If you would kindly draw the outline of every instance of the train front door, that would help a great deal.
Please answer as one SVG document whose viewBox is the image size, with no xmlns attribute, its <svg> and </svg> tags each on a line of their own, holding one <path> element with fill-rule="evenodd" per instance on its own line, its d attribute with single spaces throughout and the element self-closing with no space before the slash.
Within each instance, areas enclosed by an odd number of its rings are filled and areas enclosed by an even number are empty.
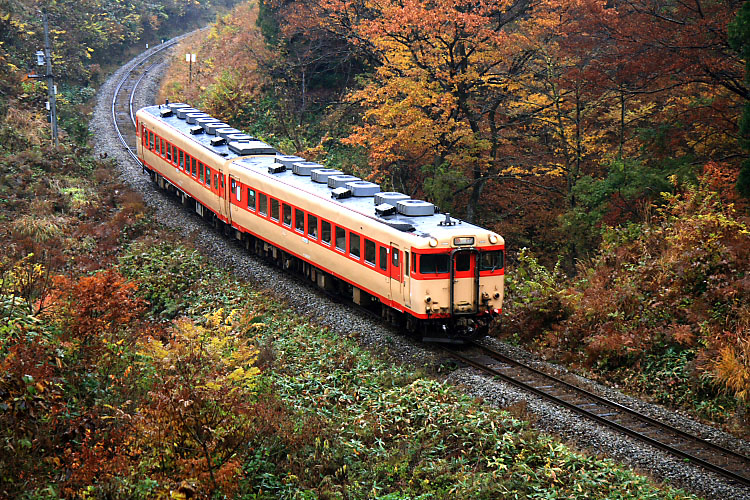
<svg viewBox="0 0 750 500">
<path fill-rule="evenodd" d="M 410 288 L 409 265 L 409 251 L 402 251 L 396 243 L 391 243 L 390 256 L 390 285 L 392 300 L 401 304 L 410 309 Z"/>
<path fill-rule="evenodd" d="M 479 251 L 473 248 L 455 249 L 451 255 L 451 283 L 450 296 L 452 313 L 458 315 L 463 315 L 476 314 L 479 309 L 479 272 L 478 259 Z"/>
</svg>

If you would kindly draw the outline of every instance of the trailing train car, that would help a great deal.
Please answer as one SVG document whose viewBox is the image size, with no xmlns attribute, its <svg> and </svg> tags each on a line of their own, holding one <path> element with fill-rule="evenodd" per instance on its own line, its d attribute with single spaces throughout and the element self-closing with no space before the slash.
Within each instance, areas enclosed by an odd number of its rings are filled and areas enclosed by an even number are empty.
<svg viewBox="0 0 750 500">
<path fill-rule="evenodd" d="M 484 335 L 492 318 L 501 313 L 504 281 L 504 240 L 496 233 L 440 213 L 433 204 L 393 192 L 382 192 L 378 185 L 297 157 L 279 154 L 275 149 L 183 103 L 145 107 L 137 112 L 138 156 L 156 184 L 179 195 L 184 203 L 245 243 L 246 247 L 304 275 L 322 288 L 349 296 L 356 303 L 377 311 L 393 323 L 401 323 L 427 340 L 459 340 Z"/>
</svg>

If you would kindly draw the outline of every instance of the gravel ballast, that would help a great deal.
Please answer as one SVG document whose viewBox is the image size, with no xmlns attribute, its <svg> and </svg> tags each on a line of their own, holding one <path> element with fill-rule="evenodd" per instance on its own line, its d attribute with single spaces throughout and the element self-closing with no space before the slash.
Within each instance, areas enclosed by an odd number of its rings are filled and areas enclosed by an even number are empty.
<svg viewBox="0 0 750 500">
<path fill-rule="evenodd" d="M 239 277 L 256 284 L 259 289 L 279 298 L 302 315 L 343 335 L 356 336 L 362 344 L 381 350 L 395 360 L 420 366 L 435 367 L 441 362 L 441 357 L 433 350 L 396 334 L 387 326 L 345 304 L 335 303 L 308 284 L 250 256 L 234 240 L 226 239 L 178 203 L 176 199 L 161 192 L 131 159 L 115 134 L 111 119 L 111 105 L 113 94 L 120 79 L 143 58 L 145 53 L 120 68 L 99 90 L 96 106 L 90 122 L 95 152 L 106 155 L 116 163 L 122 181 L 142 196 L 146 204 L 153 209 L 158 220 L 194 243 L 197 248 Z M 537 429 L 558 435 L 576 448 L 595 455 L 610 457 L 669 485 L 682 488 L 708 498 L 725 499 L 750 499 L 750 489 L 730 484 L 722 478 L 674 458 L 650 446 L 613 432 L 601 425 L 589 421 L 502 382 L 492 380 L 472 368 L 460 367 L 450 373 L 446 379 L 469 394 L 482 398 L 489 404 L 502 408 L 522 405 Z M 598 394 L 668 422 L 687 432 L 693 433 L 746 455 L 750 455 L 750 443 L 660 407 L 627 396 L 615 390 L 570 374 L 568 378 L 573 378 Z M 152 104 L 168 64 L 163 63 L 152 68 L 144 79 L 134 101 L 135 109 Z M 492 339 L 486 339 L 495 349 L 538 368 L 562 370 L 542 362 L 527 352 Z"/>
</svg>

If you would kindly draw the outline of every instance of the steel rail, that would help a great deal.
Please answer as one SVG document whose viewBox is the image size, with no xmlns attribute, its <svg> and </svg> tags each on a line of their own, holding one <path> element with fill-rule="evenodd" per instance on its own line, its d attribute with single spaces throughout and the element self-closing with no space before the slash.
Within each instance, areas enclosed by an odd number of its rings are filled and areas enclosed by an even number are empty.
<svg viewBox="0 0 750 500">
<path fill-rule="evenodd" d="M 197 32 L 207 30 L 208 26 L 200 29 L 181 35 L 148 50 L 139 56 L 125 73 L 119 82 L 113 94 L 111 102 L 111 113 L 114 129 L 120 141 L 123 145 L 126 151 L 137 164 L 142 166 L 141 162 L 127 143 L 117 122 L 116 109 L 118 98 L 124 85 L 130 78 L 136 69 L 141 66 L 149 59 L 174 46 L 185 38 Z M 152 63 L 141 75 L 134 84 L 129 97 L 128 104 L 128 109 L 133 127 L 135 127 L 135 113 L 133 107 L 134 96 L 137 88 L 141 81 L 145 76 L 157 63 Z"/>
<path fill-rule="evenodd" d="M 584 409 L 575 404 L 542 390 L 460 353 L 450 346 L 439 346 L 452 357 L 478 369 L 497 377 L 523 390 L 536 395 L 629 436 L 645 442 L 678 457 L 692 462 L 705 468 L 746 486 L 750 486 L 750 478 L 727 469 L 623 425 Z M 472 344 L 496 360 L 519 368 L 538 377 L 542 377 L 570 391 L 566 396 L 576 394 L 623 413 L 684 439 L 699 443 L 704 448 L 709 448 L 737 460 L 750 463 L 750 458 L 675 428 L 622 405 L 602 397 L 510 358 L 479 343 L 472 342 Z"/>
</svg>

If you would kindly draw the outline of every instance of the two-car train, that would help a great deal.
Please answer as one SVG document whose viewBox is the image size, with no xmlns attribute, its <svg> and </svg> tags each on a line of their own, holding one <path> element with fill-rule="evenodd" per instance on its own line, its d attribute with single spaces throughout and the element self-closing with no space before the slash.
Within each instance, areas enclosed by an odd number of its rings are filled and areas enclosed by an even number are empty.
<svg viewBox="0 0 750 500">
<path fill-rule="evenodd" d="M 271 258 L 286 268 L 294 268 L 321 287 L 350 296 L 355 303 L 379 310 L 382 316 L 432 340 L 458 340 L 484 335 L 492 318 L 501 312 L 504 281 L 504 240 L 496 233 L 439 213 L 433 204 L 393 192 L 381 192 L 378 185 L 297 157 L 279 154 L 275 149 L 185 104 L 175 103 L 142 108 L 137 114 L 138 157 L 155 182 L 181 196 L 182 202 L 234 235 L 250 250 Z"/>
</svg>

